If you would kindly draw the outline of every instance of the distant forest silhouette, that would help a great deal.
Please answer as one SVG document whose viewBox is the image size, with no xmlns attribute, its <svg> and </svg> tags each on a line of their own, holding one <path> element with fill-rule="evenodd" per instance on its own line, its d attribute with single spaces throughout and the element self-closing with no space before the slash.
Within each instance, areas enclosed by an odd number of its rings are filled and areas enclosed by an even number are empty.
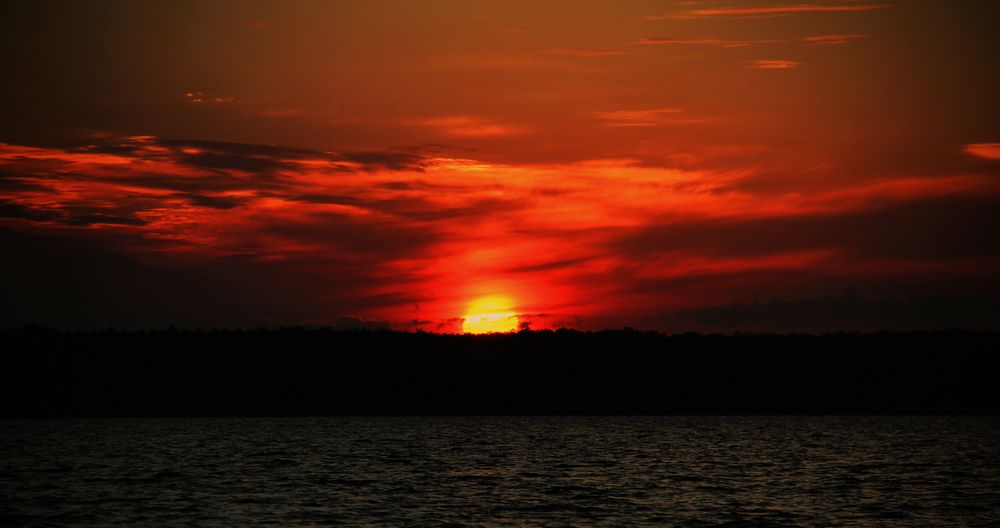
<svg viewBox="0 0 1000 528">
<path fill-rule="evenodd" d="M 271 330 L 62 331 L 28 327 L 0 332 L 5 346 L 0 362 L 2 416 L 148 416 L 267 415 L 794 413 L 997 413 L 998 390 L 993 365 L 1000 347 L 1000 333 L 963 331 L 851 333 L 813 335 L 739 334 L 664 334 L 631 330 L 599 331 L 549 330 L 473 336 L 322 328 L 286 328 Z"/>
</svg>

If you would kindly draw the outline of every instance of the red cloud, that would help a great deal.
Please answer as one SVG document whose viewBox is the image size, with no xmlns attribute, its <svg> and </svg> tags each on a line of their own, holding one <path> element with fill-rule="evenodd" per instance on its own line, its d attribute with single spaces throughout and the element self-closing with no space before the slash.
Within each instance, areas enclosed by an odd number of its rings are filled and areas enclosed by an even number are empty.
<svg viewBox="0 0 1000 528">
<path fill-rule="evenodd" d="M 976 144 L 969 144 L 964 146 L 963 150 L 969 154 L 981 158 L 993 160 L 1000 160 L 1000 143 L 978 143 Z"/>
</svg>

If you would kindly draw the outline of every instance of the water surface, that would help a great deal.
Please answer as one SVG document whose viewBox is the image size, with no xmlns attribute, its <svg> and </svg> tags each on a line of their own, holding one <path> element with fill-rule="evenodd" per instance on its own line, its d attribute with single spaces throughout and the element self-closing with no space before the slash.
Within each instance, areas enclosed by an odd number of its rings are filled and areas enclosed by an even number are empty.
<svg viewBox="0 0 1000 528">
<path fill-rule="evenodd" d="M 439 525 L 637 525 L 660 526 L 1000 526 L 1000 418 L 978 417 L 419 417 L 411 418 L 270 418 L 13 420 L 0 422 L 0 524 L 35 526 L 88 525 L 202 526 Z"/>
</svg>

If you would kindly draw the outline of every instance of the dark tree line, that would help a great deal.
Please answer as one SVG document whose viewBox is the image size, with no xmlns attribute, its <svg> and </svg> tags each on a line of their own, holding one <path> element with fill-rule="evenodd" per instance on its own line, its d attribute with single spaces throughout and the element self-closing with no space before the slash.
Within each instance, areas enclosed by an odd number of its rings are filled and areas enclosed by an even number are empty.
<svg viewBox="0 0 1000 528">
<path fill-rule="evenodd" d="M 476 336 L 317 328 L 235 331 L 114 331 L 72 332 L 27 328 L 2 332 L 2 414 L 8 416 L 298 415 L 390 414 L 578 414 L 713 413 L 997 413 L 998 390 L 992 365 L 1000 351 L 1000 333 L 963 331 L 806 335 L 744 334 L 726 335 L 664 334 L 628 330 L 589 332 L 562 330 Z"/>
</svg>

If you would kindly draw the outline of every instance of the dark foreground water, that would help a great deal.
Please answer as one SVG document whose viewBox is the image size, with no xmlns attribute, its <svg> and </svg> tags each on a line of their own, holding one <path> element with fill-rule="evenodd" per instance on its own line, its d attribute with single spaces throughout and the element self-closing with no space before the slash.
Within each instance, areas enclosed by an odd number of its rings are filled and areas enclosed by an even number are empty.
<svg viewBox="0 0 1000 528">
<path fill-rule="evenodd" d="M 0 524 L 47 526 L 76 525 L 193 526 L 310 525 L 628 525 L 673 526 L 1000 526 L 1000 420 L 993 418 L 884 417 L 573 417 L 471 418 L 259 418 L 0 421 Z"/>
</svg>

